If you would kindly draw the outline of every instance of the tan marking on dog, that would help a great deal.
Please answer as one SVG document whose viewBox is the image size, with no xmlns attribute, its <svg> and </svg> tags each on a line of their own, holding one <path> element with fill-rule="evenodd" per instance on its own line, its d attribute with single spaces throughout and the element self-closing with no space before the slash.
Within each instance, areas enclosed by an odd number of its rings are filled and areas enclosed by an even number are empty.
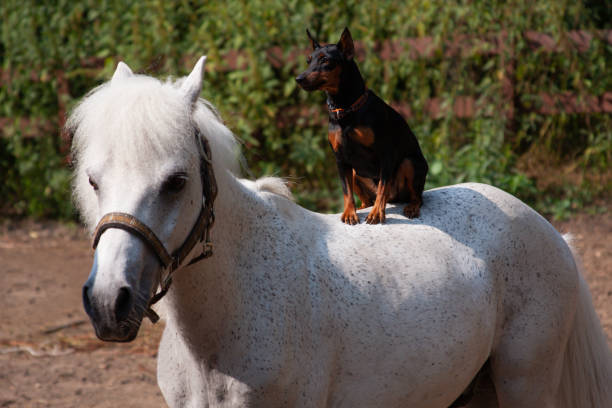
<svg viewBox="0 0 612 408">
<path fill-rule="evenodd" d="M 354 169 L 347 169 L 342 175 L 343 179 L 346 184 L 346 192 L 343 193 L 344 205 L 344 210 L 341 216 L 341 220 L 345 223 L 351 225 L 355 225 L 359 223 L 359 219 L 356 212 L 355 203 L 353 195 L 353 191 L 354 185 L 353 186 L 354 178 L 353 179 Z"/>
<path fill-rule="evenodd" d="M 351 138 L 360 144 L 369 147 L 373 145 L 375 138 L 374 133 L 371 128 L 367 127 L 355 127 L 351 133 L 349 134 Z"/>
<path fill-rule="evenodd" d="M 334 151 L 337 151 L 340 146 L 341 146 L 342 142 L 342 131 L 339 127 L 328 131 L 328 139 Z"/>
<path fill-rule="evenodd" d="M 320 78 L 324 80 L 324 82 L 319 89 L 327 92 L 332 95 L 338 94 L 341 69 L 340 65 L 337 65 L 333 70 L 329 71 L 320 72 Z"/>
<path fill-rule="evenodd" d="M 359 219 L 356 210 L 354 201 L 351 194 L 343 194 L 344 202 L 344 210 L 341 216 L 341 221 L 347 224 L 354 225 L 359 223 Z"/>
</svg>

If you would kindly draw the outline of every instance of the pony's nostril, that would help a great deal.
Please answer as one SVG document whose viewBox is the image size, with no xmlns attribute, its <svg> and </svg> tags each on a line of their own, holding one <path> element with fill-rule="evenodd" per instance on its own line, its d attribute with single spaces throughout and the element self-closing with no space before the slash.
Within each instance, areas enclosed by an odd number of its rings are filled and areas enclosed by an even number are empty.
<svg viewBox="0 0 612 408">
<path fill-rule="evenodd" d="M 126 287 L 122 287 L 119 291 L 116 301 L 115 306 L 115 315 L 117 322 L 123 321 L 129 314 L 131 307 L 131 298 L 132 298 L 131 294 L 130 289 Z"/>
</svg>

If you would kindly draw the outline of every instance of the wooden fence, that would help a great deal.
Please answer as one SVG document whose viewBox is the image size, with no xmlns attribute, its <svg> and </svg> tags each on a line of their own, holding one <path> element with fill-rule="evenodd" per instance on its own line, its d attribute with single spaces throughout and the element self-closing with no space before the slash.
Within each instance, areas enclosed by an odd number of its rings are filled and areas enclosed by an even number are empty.
<svg viewBox="0 0 612 408">
<path fill-rule="evenodd" d="M 513 118 L 515 113 L 514 68 L 513 54 L 507 32 L 502 31 L 483 38 L 466 35 L 458 35 L 444 45 L 443 50 L 439 49 L 435 39 L 431 37 L 411 38 L 384 41 L 376 45 L 375 49 L 383 60 L 395 60 L 401 58 L 431 58 L 437 55 L 448 57 L 467 57 L 475 55 L 498 56 L 505 59 L 502 63 L 504 74 L 501 79 L 502 97 L 504 106 L 503 113 L 506 118 Z M 580 95 L 572 93 L 540 93 L 534 96 L 539 102 L 526 110 L 542 115 L 608 113 L 612 113 L 612 90 L 599 95 Z M 595 36 L 612 45 L 612 30 L 588 31 L 567 31 L 563 37 L 563 41 L 557 41 L 547 34 L 529 31 L 523 33 L 523 38 L 531 49 L 535 51 L 556 53 L 574 50 L 581 53 L 588 51 Z M 64 125 L 67 111 L 66 103 L 69 99 L 69 83 L 63 70 L 59 70 L 54 73 L 57 81 L 57 96 L 58 112 L 55 120 L 31 118 L 12 119 L 0 117 L 0 136 L 6 134 L 2 130 L 5 126 L 16 125 L 25 137 L 35 137 L 55 132 Z M 431 117 L 441 117 L 449 114 L 462 118 L 468 118 L 484 114 L 482 109 L 489 101 L 480 101 L 477 96 L 458 96 L 449 104 L 445 104 L 442 98 L 430 98 L 424 106 L 424 113 Z M 278 46 L 268 49 L 267 60 L 275 67 L 281 67 L 289 61 L 295 63 L 308 52 L 303 49 L 293 49 L 287 57 Z M 279 118 L 279 124 L 292 123 L 295 117 L 305 115 L 323 123 L 324 115 L 321 109 L 306 109 L 299 107 L 285 110 Z M 245 53 L 238 51 L 230 51 L 224 57 L 225 64 L 222 69 L 228 71 L 244 69 L 247 64 Z M 104 59 L 91 57 L 80 61 L 81 73 L 95 78 L 104 65 Z M 399 103 L 391 104 L 406 117 L 411 117 L 413 113 L 407 104 Z M 11 79 L 11 72 L 0 70 L 0 86 L 7 86 Z M 43 81 L 36 71 L 32 71 L 30 75 L 31 81 Z M 364 54 L 364 47 L 357 43 L 356 47 L 357 57 Z M 182 59 L 186 66 L 196 58 L 189 56 Z"/>
</svg>

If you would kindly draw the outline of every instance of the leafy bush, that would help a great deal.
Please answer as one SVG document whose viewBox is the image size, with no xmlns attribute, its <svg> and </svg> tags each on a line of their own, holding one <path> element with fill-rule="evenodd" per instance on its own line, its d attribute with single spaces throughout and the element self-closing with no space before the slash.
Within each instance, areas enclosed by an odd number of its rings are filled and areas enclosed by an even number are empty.
<svg viewBox="0 0 612 408">
<path fill-rule="evenodd" d="M 56 119 L 64 104 L 70 106 L 92 87 L 109 78 L 118 60 L 124 60 L 135 70 L 155 75 L 186 74 L 199 54 L 208 54 L 206 86 L 202 94 L 219 108 L 231 129 L 244 141 L 244 151 L 253 176 L 272 174 L 287 176 L 295 182 L 294 191 L 301 204 L 320 211 L 338 210 L 341 200 L 333 157 L 326 141 L 324 95 L 298 90 L 293 79 L 303 66 L 308 43 L 304 31 L 308 27 L 323 41 L 336 41 L 344 25 L 350 27 L 354 38 L 362 44 L 366 58 L 357 60 L 368 85 L 385 100 L 406 102 L 414 114 L 408 121 L 420 141 L 431 168 L 426 188 L 464 181 L 481 181 L 500 186 L 550 215 L 564 216 L 610 188 L 610 163 L 612 148 L 612 120 L 609 114 L 564 114 L 544 116 L 532 112 L 539 92 L 600 95 L 612 89 L 612 79 L 605 67 L 610 66 L 612 46 L 596 35 L 586 53 L 567 47 L 560 53 L 532 49 L 523 34 L 529 30 L 549 33 L 558 44 L 568 45 L 567 30 L 611 29 L 610 10 L 593 1 L 548 0 L 539 2 L 474 2 L 438 0 L 416 0 L 409 3 L 347 0 L 337 3 L 267 0 L 212 2 L 164 1 L 126 2 L 5 0 L 0 5 L 0 65 L 9 78 L 0 89 L 0 117 Z M 17 130 L 4 131 L 11 136 L 0 141 L 0 169 L 6 176 L 1 190 L 4 211 L 59 217 L 70 217 L 68 175 L 63 163 L 57 131 L 32 140 L 22 141 Z M 476 52 L 448 57 L 448 40 L 459 34 L 481 37 L 506 32 L 508 46 L 503 54 L 490 56 Z M 426 100 L 436 97 L 451 105 L 457 96 L 476 95 L 487 105 L 477 116 L 467 119 L 449 115 L 432 119 L 425 111 Z M 381 60 L 381 41 L 433 36 L 436 52 L 429 58 L 412 58 L 406 53 L 394 60 Z M 512 67 L 514 118 L 505 119 L 506 100 L 502 87 L 509 63 Z M 58 100 L 59 71 L 64 72 L 71 92 L 65 100 Z M 238 69 L 231 69 L 228 53 L 239 49 Z M 308 110 L 308 116 L 290 116 L 297 106 Z M 267 51 L 278 46 L 283 55 L 272 58 Z"/>
<path fill-rule="evenodd" d="M 52 138 L 42 138 L 38 140 L 20 138 L 19 132 L 15 134 L 4 139 L 0 139 L 0 171 L 6 175 L 3 184 L 0 184 L 0 196 L 9 197 L 10 201 L 1 203 L 0 211 L 7 215 L 18 215 L 27 214 L 36 217 L 72 218 L 74 214 L 67 190 L 70 178 L 70 173 Z"/>
</svg>

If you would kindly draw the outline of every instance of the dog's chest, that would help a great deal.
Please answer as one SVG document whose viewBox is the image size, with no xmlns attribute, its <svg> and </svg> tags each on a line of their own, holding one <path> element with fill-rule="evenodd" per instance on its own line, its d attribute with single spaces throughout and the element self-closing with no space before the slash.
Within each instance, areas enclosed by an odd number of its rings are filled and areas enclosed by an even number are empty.
<svg viewBox="0 0 612 408">
<path fill-rule="evenodd" d="M 342 150 L 359 148 L 372 150 L 375 140 L 374 130 L 367 126 L 347 126 L 343 127 L 334 123 L 330 123 L 328 133 L 328 139 L 332 148 L 336 152 L 342 149 Z"/>
<path fill-rule="evenodd" d="M 330 123 L 328 134 L 328 139 L 337 159 L 344 163 L 349 165 L 359 173 L 368 173 L 378 174 L 378 160 L 374 153 L 375 135 L 372 129 L 366 126 L 347 126 L 343 127 L 338 124 Z"/>
</svg>

